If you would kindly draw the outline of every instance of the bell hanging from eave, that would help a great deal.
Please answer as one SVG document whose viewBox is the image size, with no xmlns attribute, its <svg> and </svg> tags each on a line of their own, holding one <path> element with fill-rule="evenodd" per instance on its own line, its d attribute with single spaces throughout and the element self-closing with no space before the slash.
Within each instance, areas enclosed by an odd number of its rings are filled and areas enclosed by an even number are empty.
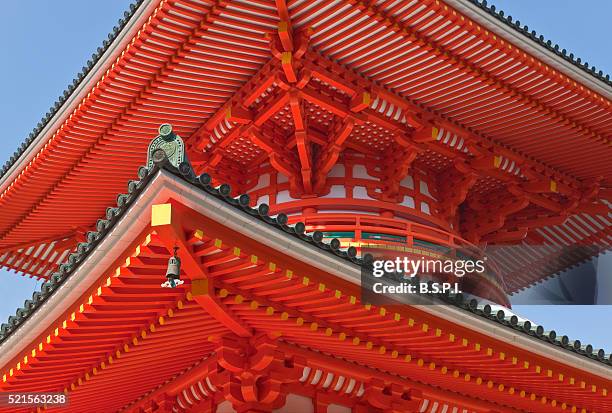
<svg viewBox="0 0 612 413">
<path fill-rule="evenodd" d="M 174 254 L 169 258 L 167 268 L 166 275 L 167 281 L 160 286 L 168 288 L 173 288 L 184 283 L 184 281 L 180 280 L 180 272 L 181 260 L 177 255 L 178 247 L 174 247 Z"/>
</svg>

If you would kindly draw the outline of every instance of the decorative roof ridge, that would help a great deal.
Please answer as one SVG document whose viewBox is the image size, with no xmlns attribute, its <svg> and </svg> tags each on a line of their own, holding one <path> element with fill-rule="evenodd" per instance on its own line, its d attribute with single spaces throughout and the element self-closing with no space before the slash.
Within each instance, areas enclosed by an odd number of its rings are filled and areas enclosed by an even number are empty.
<svg viewBox="0 0 612 413">
<path fill-rule="evenodd" d="M 144 0 L 135 0 L 124 13 L 124 17 L 119 19 L 117 24 L 102 43 L 92 55 L 90 59 L 64 91 L 41 119 L 36 126 L 24 141 L 19 146 L 11 156 L 5 163 L 0 170 L 0 179 L 6 174 L 35 140 L 38 135 L 47 125 L 64 104 L 72 95 L 98 62 L 130 20 L 134 15 L 138 9 L 144 2 Z"/>
<path fill-rule="evenodd" d="M 107 207 L 105 218 L 99 219 L 96 224 L 97 231 L 87 232 L 87 242 L 78 243 L 76 252 L 71 253 L 66 260 L 41 287 L 39 291 L 34 292 L 31 299 L 26 299 L 23 306 L 17 309 L 15 316 L 8 316 L 8 321 L 0 326 L 0 345 L 28 319 L 80 265 L 110 231 L 160 169 L 165 170 L 236 208 L 285 232 L 319 248 L 363 267 L 371 264 L 372 256 L 367 254 L 361 259 L 356 257 L 356 250 L 353 246 L 345 251 L 339 248 L 340 242 L 336 238 L 327 243 L 323 243 L 323 234 L 318 230 L 309 235 L 305 233 L 305 225 L 299 222 L 291 226 L 287 225 L 287 216 L 281 213 L 274 217 L 268 216 L 269 208 L 267 204 L 261 204 L 257 209 L 249 206 L 249 197 L 246 193 L 236 197 L 231 197 L 231 187 L 227 183 L 216 187 L 211 186 L 211 177 L 207 174 L 196 176 L 188 163 L 184 162 L 177 169 L 164 158 L 156 161 L 152 168 L 140 167 L 138 171 L 138 180 L 128 181 L 128 193 L 117 195 L 117 207 Z M 571 340 L 566 335 L 559 337 L 554 330 L 546 331 L 543 326 L 533 324 L 528 320 L 521 320 L 515 315 L 500 309 L 495 313 L 491 305 L 480 302 L 474 298 L 468 298 L 461 294 L 450 294 L 427 294 L 428 297 L 442 301 L 478 316 L 483 317 L 507 327 L 612 367 L 612 354 L 602 349 L 595 350 L 591 344 L 583 345 L 580 340 Z M 419 282 L 415 277 L 412 282 Z"/>
<path fill-rule="evenodd" d="M 607 74 L 593 66 L 589 67 L 588 62 L 582 62 L 582 58 L 575 57 L 574 53 L 569 52 L 565 49 L 560 49 L 559 45 L 546 38 L 534 30 L 529 31 L 529 27 L 526 25 L 521 26 L 520 20 L 513 20 L 511 15 L 505 16 L 504 10 L 497 10 L 496 6 L 492 4 L 488 6 L 488 0 L 467 0 L 470 2 L 513 29 L 564 60 L 570 63 L 609 86 L 612 86 L 612 81 L 609 74 Z"/>
</svg>

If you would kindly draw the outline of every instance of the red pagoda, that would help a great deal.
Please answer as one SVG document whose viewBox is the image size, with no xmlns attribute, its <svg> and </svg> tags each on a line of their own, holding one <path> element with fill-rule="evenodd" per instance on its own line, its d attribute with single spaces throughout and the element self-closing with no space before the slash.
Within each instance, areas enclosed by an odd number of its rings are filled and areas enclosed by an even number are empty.
<svg viewBox="0 0 612 413">
<path fill-rule="evenodd" d="M 515 316 L 508 308 L 508 296 L 608 251 L 611 242 L 612 156 L 612 84 L 609 78 L 484 2 L 452 0 L 377 1 L 329 0 L 149 0 L 136 3 L 5 167 L 0 182 L 0 266 L 46 281 L 0 329 L 2 394 L 63 393 L 66 405 L 1 405 L 0 411 L 143 412 L 451 413 L 568 412 L 611 412 L 612 355 Z M 458 294 L 422 297 L 423 304 L 374 305 L 362 300 L 361 275 L 371 248 L 435 258 L 489 258 L 478 299 Z"/>
</svg>

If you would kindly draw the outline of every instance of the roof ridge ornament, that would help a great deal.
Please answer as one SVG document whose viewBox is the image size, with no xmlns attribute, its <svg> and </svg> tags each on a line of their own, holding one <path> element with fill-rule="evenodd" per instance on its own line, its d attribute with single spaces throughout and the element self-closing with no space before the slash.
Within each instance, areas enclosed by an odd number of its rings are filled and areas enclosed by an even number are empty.
<svg viewBox="0 0 612 413">
<path fill-rule="evenodd" d="M 165 123 L 160 125 L 158 129 L 159 134 L 156 138 L 152 140 L 148 147 L 147 166 L 148 170 L 152 168 L 155 162 L 155 153 L 160 150 L 163 151 L 170 164 L 177 168 L 184 162 L 189 163 L 186 152 L 184 143 L 181 137 L 173 132 L 172 125 Z"/>
</svg>

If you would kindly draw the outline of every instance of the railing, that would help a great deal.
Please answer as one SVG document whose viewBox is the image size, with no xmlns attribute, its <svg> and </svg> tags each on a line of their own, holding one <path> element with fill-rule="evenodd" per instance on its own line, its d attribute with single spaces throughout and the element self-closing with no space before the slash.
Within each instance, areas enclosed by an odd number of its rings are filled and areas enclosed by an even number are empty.
<svg viewBox="0 0 612 413">
<path fill-rule="evenodd" d="M 350 239 L 350 243 L 356 243 L 359 251 L 359 244 L 394 245 L 402 244 L 407 247 L 426 249 L 454 258 L 479 260 L 485 258 L 483 251 L 473 244 L 458 236 L 441 229 L 418 223 L 377 216 L 353 215 L 338 213 L 319 213 L 311 216 L 292 216 L 290 221 L 303 221 L 308 231 L 321 231 L 325 233 L 348 233 L 338 239 Z M 503 289 L 505 288 L 499 269 L 493 261 L 488 260 L 485 265 L 487 269 L 487 277 Z M 388 240 L 363 237 L 369 233 L 401 237 L 396 240 Z M 420 244 L 419 241 L 433 243 L 433 247 Z M 448 251 L 442 252 L 434 246 L 448 248 Z"/>
<path fill-rule="evenodd" d="M 337 232 L 348 231 L 354 231 L 356 239 L 361 240 L 361 233 L 366 232 L 374 232 L 392 235 L 398 235 L 406 237 L 408 244 L 412 245 L 415 237 L 419 239 L 436 243 L 441 243 L 452 248 L 464 248 L 476 252 L 480 251 L 476 246 L 460 237 L 441 229 L 422 224 L 390 218 L 359 215 L 350 216 L 345 214 L 325 213 L 320 213 L 312 216 L 295 216 L 291 217 L 293 221 L 302 221 L 312 231 L 316 230 Z"/>
</svg>

